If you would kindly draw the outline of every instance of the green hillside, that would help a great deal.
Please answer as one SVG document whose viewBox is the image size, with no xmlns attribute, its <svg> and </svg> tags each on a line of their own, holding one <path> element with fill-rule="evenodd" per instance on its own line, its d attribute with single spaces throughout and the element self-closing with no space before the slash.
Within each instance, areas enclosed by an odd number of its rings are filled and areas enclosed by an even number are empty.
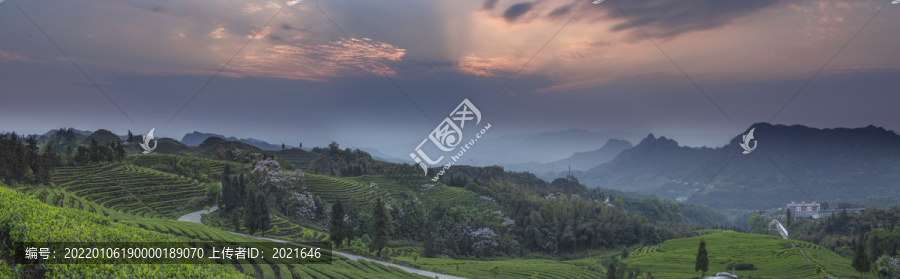
<svg viewBox="0 0 900 279">
<path fill-rule="evenodd" d="M 36 189 L 25 187 L 18 189 L 43 197 L 38 199 L 0 187 L 0 211 L 25 224 L 45 224 L 47 217 L 37 222 L 22 221 L 18 216 L 27 215 L 23 210 L 33 210 L 37 212 L 46 212 L 48 216 L 62 217 L 55 222 L 83 227 L 87 236 L 88 232 L 108 230 L 93 223 L 106 224 L 127 233 L 134 233 L 137 237 L 125 238 L 118 238 L 118 241 L 180 241 L 195 240 L 229 242 L 250 242 L 255 240 L 232 234 L 228 232 L 200 224 L 172 220 L 145 218 L 106 208 L 61 190 L 51 189 Z M 173 268 L 150 269 L 135 265 L 121 265 L 134 268 L 119 271 L 111 267 L 103 267 L 111 270 L 109 274 L 136 270 L 134 274 L 150 274 L 167 278 L 189 277 L 194 278 L 217 278 L 244 277 L 234 270 L 258 278 L 425 278 L 396 268 L 372 263 L 362 260 L 356 261 L 335 255 L 332 264 L 285 265 L 281 264 L 275 265 L 259 262 L 236 266 L 232 269 L 218 265 L 204 265 L 200 266 L 180 265 Z M 45 232 L 51 232 L 51 236 L 67 236 L 53 241 L 77 241 L 82 239 L 80 231 L 70 237 L 65 230 L 42 231 L 40 225 L 32 225 L 29 230 L 22 233 L 29 240 L 38 240 L 51 241 L 36 235 Z M 65 276 L 88 277 L 96 276 L 105 277 L 106 271 L 87 268 L 83 266 L 68 266 L 65 270 L 75 269 L 83 273 L 69 273 Z M 17 200 L 28 200 L 31 205 L 24 207 L 20 204 L 6 204 L 7 197 Z M 211 275 L 201 270 L 193 270 L 205 267 L 222 274 Z M 51 206 L 39 201 L 69 207 L 68 209 Z M 0 214 L 0 222 L 7 223 L 7 215 Z M 83 218 L 92 223 L 88 226 L 83 224 Z M 3 256 L 0 260 L 11 261 Z M 275 224 L 284 224 L 276 220 Z M 95 212 L 103 215 L 91 214 Z"/>
<path fill-rule="evenodd" d="M 84 142 L 87 136 L 75 132 L 71 130 L 61 130 L 50 135 L 46 140 L 41 143 L 40 150 L 52 150 L 56 153 L 73 153 L 78 146 L 80 142 Z M 87 140 L 88 145 L 91 140 Z"/>
<path fill-rule="evenodd" d="M 314 159 L 318 158 L 318 154 L 313 152 L 307 151 L 300 149 L 288 149 L 282 150 L 271 151 L 276 157 L 287 160 L 298 167 L 302 169 L 306 169 Z"/>
<path fill-rule="evenodd" d="M 242 165 L 237 163 L 171 155 L 142 155 L 137 158 L 115 163 L 104 163 L 75 167 L 59 167 L 54 174 L 54 187 L 21 186 L 16 189 L 21 193 L 30 194 L 30 198 L 3 188 L 2 195 L 31 200 L 34 205 L 54 210 L 34 209 L 61 218 L 57 222 L 70 223 L 86 217 L 96 223 L 123 228 L 126 232 L 154 236 L 143 240 L 139 237 L 128 238 L 129 241 L 157 241 L 162 237 L 169 241 L 183 241 L 192 240 L 233 242 L 246 242 L 254 240 L 201 224 L 171 220 L 185 211 L 184 205 L 196 198 L 205 195 L 205 190 L 198 181 L 180 175 L 138 166 L 183 165 L 190 170 L 202 169 L 203 173 L 214 174 L 230 164 L 234 169 L 242 169 Z M 363 261 L 352 261 L 342 257 L 336 256 L 332 265 L 273 265 L 262 262 L 236 265 L 231 268 L 215 265 L 208 265 L 224 271 L 221 276 L 206 275 L 201 271 L 184 271 L 202 277 L 225 278 L 244 274 L 259 278 L 422 278 L 417 275 L 405 272 L 399 269 Z M 278 232 L 269 231 L 269 235 L 292 241 L 328 241 L 328 234 L 301 227 L 272 214 L 272 224 L 279 226 Z M 65 277 L 120 277 L 106 274 L 120 274 L 114 269 L 106 273 L 80 266 L 63 268 L 83 270 L 83 273 L 66 273 Z M 179 275 L 180 268 L 149 270 L 137 269 L 134 274 L 152 274 L 169 278 L 187 277 Z M 23 222 L 15 214 L 28 214 L 23 211 L 33 208 L 14 205 L 8 206 L 0 200 L 0 211 L 11 214 L 18 224 Z M 19 235 L 28 239 L 41 239 L 35 227 Z M 5 263 L 11 262 L 11 258 L 0 258 Z M 125 265 L 140 269 L 139 265 Z M 0 218 L 1 224 L 10 223 Z M 51 276 L 58 270 L 50 269 Z M 101 229 L 88 227 L 87 231 Z M 0 231 L 8 229 L 0 226 Z"/>
<path fill-rule="evenodd" d="M 96 140 L 99 145 L 106 145 L 110 143 L 121 143 L 122 141 L 119 136 L 115 134 L 110 131 L 103 129 L 99 129 L 81 141 L 81 145 L 91 145 L 92 140 Z"/>
<path fill-rule="evenodd" d="M 81 167 L 59 167 L 53 181 L 62 189 L 108 208 L 140 216 L 164 218 L 175 218 L 179 212 L 184 212 L 184 207 L 190 200 L 203 195 L 205 190 L 204 186 L 195 180 L 138 166 L 115 163 L 108 163 Z"/>
<path fill-rule="evenodd" d="M 822 278 L 825 274 L 816 274 L 816 266 L 821 266 L 831 275 L 841 277 L 857 277 L 858 273 L 851 267 L 850 260 L 815 244 L 793 240 L 784 240 L 771 235 L 750 234 L 718 230 L 699 231 L 695 237 L 672 239 L 659 245 L 642 248 L 632 253 L 624 262 L 631 268 L 639 267 L 642 272 L 651 272 L 654 278 L 688 278 L 699 276 L 699 272 L 694 271 L 694 263 L 701 238 L 707 242 L 706 248 L 709 254 L 709 274 L 726 271 L 726 265 L 732 261 L 746 261 L 753 264 L 757 270 L 737 270 L 736 275 L 757 278 Z M 801 249 L 809 258 L 809 262 L 800 251 Z M 795 243 L 796 247 L 792 247 L 791 243 Z"/>
<path fill-rule="evenodd" d="M 0 188 L 0 231 L 6 232 L 0 236 L 0 243 L 31 242 L 68 242 L 91 241 L 156 241 L 161 242 L 178 240 L 174 236 L 163 234 L 112 222 L 108 218 L 78 210 L 55 207 L 43 203 L 33 197 L 25 195 L 4 187 Z M 18 277 L 41 278 L 45 271 L 50 278 L 111 278 L 164 276 L 168 278 L 205 277 L 228 278 L 242 278 L 246 277 L 232 269 L 217 265 L 150 265 L 146 264 L 102 265 L 93 265 L 50 264 L 29 268 L 17 268 L 10 272 Z M 12 257 L 6 249 L 0 251 L 0 260 L 6 263 L 12 263 Z M 4 264 L 0 275 L 7 270 Z"/>
</svg>

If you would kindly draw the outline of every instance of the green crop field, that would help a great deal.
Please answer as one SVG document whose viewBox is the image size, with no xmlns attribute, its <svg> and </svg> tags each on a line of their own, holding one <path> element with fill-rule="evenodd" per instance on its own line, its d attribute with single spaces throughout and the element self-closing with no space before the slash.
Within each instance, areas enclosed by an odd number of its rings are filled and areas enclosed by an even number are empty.
<svg viewBox="0 0 900 279">
<path fill-rule="evenodd" d="M 203 173 L 221 173 L 226 165 L 230 165 L 234 171 L 239 169 L 248 167 L 247 165 L 234 162 L 199 158 L 195 157 L 175 155 L 165 154 L 147 154 L 138 156 L 134 159 L 133 164 L 137 166 L 152 168 L 157 165 L 174 166 L 180 161 L 190 165 L 199 167 Z"/>
<path fill-rule="evenodd" d="M 822 278 L 824 274 L 816 274 L 816 266 L 824 267 L 829 274 L 840 277 L 855 277 L 859 275 L 851 266 L 851 260 L 844 258 L 820 246 L 807 242 L 792 240 L 784 240 L 775 236 L 740 233 L 732 231 L 706 230 L 693 237 L 668 240 L 659 245 L 637 249 L 624 261 L 630 268 L 638 267 L 644 272 L 651 272 L 654 278 L 688 278 L 699 276 L 699 272 L 694 272 L 694 263 L 701 238 L 706 241 L 706 246 L 709 256 L 709 274 L 726 271 L 726 263 L 733 261 L 747 261 L 755 266 L 757 270 L 737 270 L 736 275 L 757 278 Z M 802 249 L 809 257 L 811 261 L 807 261 L 798 249 Z M 791 242 L 795 243 L 796 249 L 791 246 Z"/>
<path fill-rule="evenodd" d="M 45 204 L 35 198 L 0 186 L 0 223 L 9 243 L 20 242 L 68 242 L 91 241 L 156 241 L 160 242 L 175 241 L 176 237 L 112 222 L 108 218 L 79 210 L 56 207 Z M 168 278 L 202 277 L 239 278 L 243 277 L 232 269 L 217 265 L 163 265 L 135 264 L 113 265 L 109 264 L 97 265 L 45 264 L 38 267 L 47 271 L 50 278 L 108 278 L 164 276 Z M 0 251 L 0 258 L 10 259 L 6 251 Z M 23 268 L 17 268 L 11 273 L 28 272 Z M 18 277 L 31 277 L 27 274 L 18 274 Z"/>
<path fill-rule="evenodd" d="M 191 200 L 204 194 L 205 189 L 198 181 L 176 175 L 127 164 L 101 164 L 84 167 L 60 167 L 54 178 L 54 183 L 67 192 L 78 196 L 113 210 L 125 212 L 139 216 L 159 218 L 173 218 L 183 211 L 183 206 Z"/>
<path fill-rule="evenodd" d="M 501 209 L 491 202 L 482 198 L 474 192 L 461 188 L 447 186 L 441 183 L 433 182 L 429 179 L 419 179 L 401 178 L 388 175 L 364 175 L 364 176 L 344 178 L 339 179 L 350 181 L 354 181 L 362 185 L 369 185 L 374 182 L 378 188 L 379 192 L 386 192 L 397 194 L 404 192 L 420 194 L 422 198 L 429 202 L 436 202 L 477 209 L 492 210 L 497 210 Z M 420 177 L 421 173 L 416 173 L 413 177 Z"/>
<path fill-rule="evenodd" d="M 383 195 L 385 191 L 371 187 L 370 185 L 347 179 L 307 173 L 305 176 L 305 181 L 311 192 L 322 197 L 322 198 L 331 203 L 341 199 L 341 203 L 349 204 L 351 198 L 356 197 L 362 207 L 369 208 L 373 203 L 375 198 Z"/>
<path fill-rule="evenodd" d="M 309 165 L 319 154 L 313 152 L 297 149 L 287 149 L 285 150 L 280 150 L 272 151 L 278 159 L 279 158 L 284 159 L 293 164 L 297 167 L 302 169 L 306 169 Z"/>
<path fill-rule="evenodd" d="M 461 260 L 419 257 L 415 262 L 412 257 L 405 256 L 392 258 L 416 268 L 450 275 L 471 278 L 530 278 L 536 275 L 537 278 L 603 278 L 606 270 L 602 268 L 589 269 L 578 261 L 561 261 L 538 259 L 523 259 L 488 261 Z M 494 274 L 490 270 L 495 267 L 499 267 Z M 459 267 L 457 272 L 457 262 Z"/>
<path fill-rule="evenodd" d="M 197 182 L 180 176 L 126 163 L 109 163 L 80 167 L 61 167 L 54 175 L 55 187 L 20 187 L 12 190 L 0 185 L 0 224 L 12 224 L 12 227 L 0 225 L 0 231 L 7 229 L 15 233 L 13 240 L 76 241 L 96 234 L 94 241 L 103 241 L 103 236 L 108 235 L 117 241 L 180 241 L 197 240 L 235 243 L 259 241 L 205 225 L 168 219 L 190 199 L 203 194 Z M 231 266 L 213 265 L 192 266 L 188 265 L 102 265 L 54 265 L 47 268 L 49 278 L 94 277 L 118 277 L 123 274 L 163 276 L 167 278 L 222 278 L 250 276 L 257 278 L 425 278 L 396 268 L 363 261 L 356 261 L 335 255 L 332 264 L 275 265 L 260 261 Z M 293 241 L 328 241 L 328 234 L 307 229 L 273 215 L 272 225 L 279 225 L 279 232 L 275 237 Z M 301 238 L 307 230 L 313 233 L 313 239 Z M 79 226 L 75 231 L 67 231 L 65 226 Z M 3 278 L 7 269 L 1 269 L 0 278 Z M 334 180 L 339 183 L 348 181 Z"/>
</svg>

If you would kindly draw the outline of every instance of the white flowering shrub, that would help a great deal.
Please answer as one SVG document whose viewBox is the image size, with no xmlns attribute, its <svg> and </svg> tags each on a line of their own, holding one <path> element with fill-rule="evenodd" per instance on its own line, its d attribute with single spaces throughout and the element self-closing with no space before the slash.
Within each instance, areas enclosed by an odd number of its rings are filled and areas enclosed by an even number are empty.
<svg viewBox="0 0 900 279">
<path fill-rule="evenodd" d="M 898 278 L 900 275 L 900 257 L 892 257 L 886 254 L 879 257 L 875 264 L 875 272 L 883 278 Z"/>
<path fill-rule="evenodd" d="M 477 253 L 483 254 L 487 252 L 487 250 L 497 247 L 500 244 L 494 239 L 498 236 L 494 231 L 489 228 L 481 228 L 469 233 L 472 241 L 473 241 L 472 248 Z"/>
<path fill-rule="evenodd" d="M 283 193 L 289 197 L 286 207 L 287 213 L 299 221 L 315 219 L 318 206 L 323 206 L 316 204 L 314 197 L 306 186 L 304 178 L 304 174 L 302 170 L 286 171 L 282 170 L 280 163 L 271 158 L 267 158 L 256 163 L 251 171 L 256 177 L 258 187 L 269 193 L 274 192 Z"/>
<path fill-rule="evenodd" d="M 251 171 L 257 178 L 257 183 L 260 188 L 270 192 L 273 190 L 304 190 L 304 175 L 302 170 L 286 171 L 282 171 L 280 163 L 271 158 L 267 158 L 256 163 Z"/>
</svg>

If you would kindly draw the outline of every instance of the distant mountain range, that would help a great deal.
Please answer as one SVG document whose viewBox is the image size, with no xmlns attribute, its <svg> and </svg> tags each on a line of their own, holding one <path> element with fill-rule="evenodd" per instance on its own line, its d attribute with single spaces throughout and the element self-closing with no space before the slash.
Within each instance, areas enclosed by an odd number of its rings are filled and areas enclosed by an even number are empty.
<svg viewBox="0 0 900 279">
<path fill-rule="evenodd" d="M 627 141 L 635 142 L 641 138 L 642 134 L 613 131 L 591 131 L 580 129 L 569 129 L 560 131 L 537 133 L 492 136 L 489 131 L 485 139 L 481 140 L 467 152 L 462 164 L 482 166 L 497 165 L 505 166 L 518 164 L 523 165 L 548 163 L 563 160 L 578 152 L 584 152 L 595 151 L 601 148 L 611 139 L 621 139 Z M 396 160 L 413 163 L 408 154 L 412 152 L 422 139 L 418 139 L 397 146 L 378 148 L 385 154 Z"/>
<path fill-rule="evenodd" d="M 722 148 L 696 148 L 680 146 L 673 140 L 650 134 L 631 149 L 623 151 L 611 161 L 588 170 L 574 173 L 587 186 L 651 193 L 676 200 L 705 204 L 716 208 L 759 209 L 782 207 L 792 201 L 840 201 L 887 205 L 900 203 L 900 136 L 893 132 L 879 127 L 819 129 L 798 125 L 789 126 L 758 123 L 748 128 L 744 135 L 753 128 L 758 147 L 749 154 L 742 154 L 742 134 L 736 136 Z"/>
<path fill-rule="evenodd" d="M 528 171 L 547 181 L 552 181 L 556 178 L 566 176 L 560 173 L 565 172 L 569 170 L 584 171 L 610 161 L 623 151 L 634 147 L 630 142 L 618 139 L 609 139 L 600 149 L 584 152 L 577 152 L 567 158 L 553 162 L 545 163 L 530 162 L 523 164 L 508 164 L 504 165 L 504 169 L 515 171 Z"/>
<path fill-rule="evenodd" d="M 237 141 L 245 143 L 259 148 L 265 150 L 280 150 L 282 149 L 281 145 L 270 144 L 270 143 L 260 140 L 252 138 L 243 139 L 239 139 L 234 137 L 226 137 L 222 135 L 211 133 L 204 133 L 197 131 L 187 134 L 182 138 L 181 142 L 189 146 L 198 146 L 209 137 L 218 137 L 230 141 Z M 295 146 L 286 146 L 288 148 L 295 148 Z"/>
</svg>

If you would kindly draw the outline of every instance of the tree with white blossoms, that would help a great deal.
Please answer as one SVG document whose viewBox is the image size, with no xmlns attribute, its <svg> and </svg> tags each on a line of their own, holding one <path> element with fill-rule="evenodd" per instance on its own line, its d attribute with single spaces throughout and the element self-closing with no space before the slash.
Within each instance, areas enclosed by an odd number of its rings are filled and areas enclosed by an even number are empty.
<svg viewBox="0 0 900 279">
<path fill-rule="evenodd" d="M 239 162 L 249 163 L 257 160 L 262 153 L 248 151 L 237 148 L 233 148 L 230 153 L 230 159 Z"/>
<path fill-rule="evenodd" d="M 294 192 L 291 196 L 291 201 L 288 206 L 288 214 L 290 214 L 299 221 L 311 219 L 315 218 L 315 211 L 317 207 L 313 195 L 306 191 L 302 192 Z"/>
<path fill-rule="evenodd" d="M 899 278 L 896 276 L 900 276 L 900 257 L 892 257 L 886 254 L 879 257 L 875 264 L 876 273 L 882 278 Z"/>
<path fill-rule="evenodd" d="M 263 190 L 266 195 L 270 194 L 274 190 L 281 190 L 285 191 L 303 188 L 304 176 L 302 170 L 286 171 L 282 170 L 280 163 L 272 158 L 267 158 L 256 163 L 251 173 L 255 174 L 257 178 L 257 184 L 259 188 Z"/>
<path fill-rule="evenodd" d="M 478 254 L 483 256 L 489 254 L 490 250 L 497 247 L 500 244 L 494 239 L 498 236 L 492 229 L 488 228 L 481 228 L 468 234 L 473 242 L 472 249 Z"/>
<path fill-rule="evenodd" d="M 256 163 L 251 171 L 256 176 L 257 186 L 267 195 L 274 192 L 278 192 L 289 198 L 285 206 L 286 213 L 299 220 L 304 220 L 315 218 L 315 211 L 317 207 L 314 196 L 310 192 L 305 183 L 305 177 L 302 170 L 286 171 L 282 170 L 280 163 L 271 158 L 267 158 Z"/>
</svg>

